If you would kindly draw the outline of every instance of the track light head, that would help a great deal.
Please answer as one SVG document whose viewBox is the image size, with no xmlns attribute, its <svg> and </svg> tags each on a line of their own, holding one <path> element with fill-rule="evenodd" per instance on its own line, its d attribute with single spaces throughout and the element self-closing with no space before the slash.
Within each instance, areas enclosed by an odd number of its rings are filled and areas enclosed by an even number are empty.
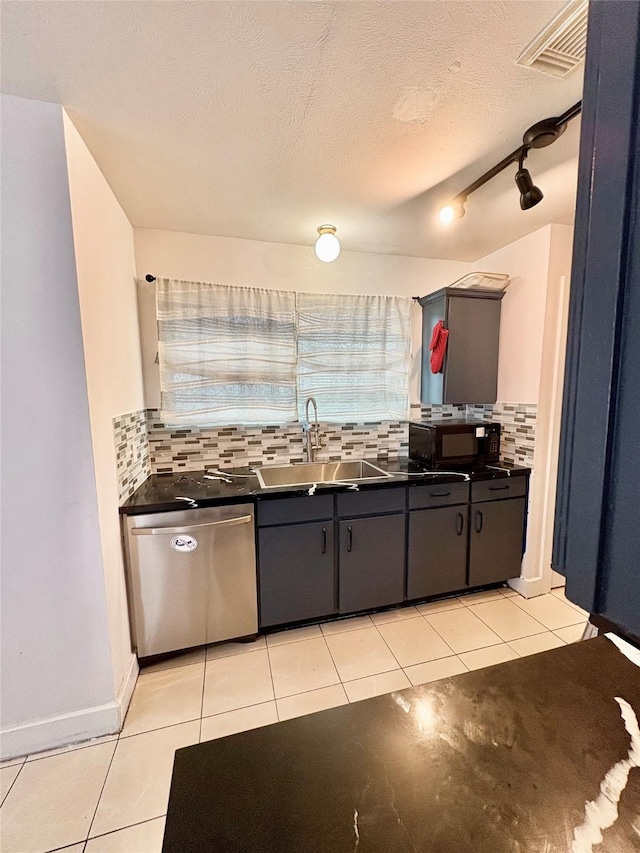
<svg viewBox="0 0 640 853">
<path fill-rule="evenodd" d="M 438 215 L 441 223 L 446 225 L 451 223 L 455 219 L 459 219 L 465 216 L 465 208 L 464 206 L 466 199 L 454 199 L 451 203 L 441 208 Z"/>
<path fill-rule="evenodd" d="M 516 183 L 520 192 L 520 206 L 522 210 L 527 210 L 538 204 L 544 197 L 542 191 L 537 187 L 534 184 L 529 171 L 521 166 L 516 173 L 515 178 Z"/>
</svg>

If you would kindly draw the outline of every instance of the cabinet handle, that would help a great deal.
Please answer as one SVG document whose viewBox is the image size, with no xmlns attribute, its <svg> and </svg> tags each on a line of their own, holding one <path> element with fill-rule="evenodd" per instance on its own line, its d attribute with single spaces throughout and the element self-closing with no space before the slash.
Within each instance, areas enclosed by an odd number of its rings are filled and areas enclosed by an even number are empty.
<svg viewBox="0 0 640 853">
<path fill-rule="evenodd" d="M 350 552 L 352 551 L 353 535 L 352 527 L 350 525 L 348 528 L 348 536 L 347 551 Z"/>
<path fill-rule="evenodd" d="M 322 528 L 322 554 L 326 554 L 327 540 L 327 533 L 326 528 Z"/>
<path fill-rule="evenodd" d="M 451 492 L 449 491 L 445 491 L 447 492 L 430 492 L 430 496 L 433 497 L 443 497 L 450 496 Z"/>
<path fill-rule="evenodd" d="M 490 486 L 489 489 L 493 491 L 500 490 L 507 490 L 510 488 L 509 485 L 505 485 L 501 486 Z"/>
<path fill-rule="evenodd" d="M 457 513 L 456 524 L 456 531 L 458 536 L 462 535 L 464 527 L 464 517 L 462 513 Z"/>
<path fill-rule="evenodd" d="M 476 512 L 475 528 L 477 533 L 481 532 L 483 525 L 483 514 L 480 510 Z"/>
</svg>

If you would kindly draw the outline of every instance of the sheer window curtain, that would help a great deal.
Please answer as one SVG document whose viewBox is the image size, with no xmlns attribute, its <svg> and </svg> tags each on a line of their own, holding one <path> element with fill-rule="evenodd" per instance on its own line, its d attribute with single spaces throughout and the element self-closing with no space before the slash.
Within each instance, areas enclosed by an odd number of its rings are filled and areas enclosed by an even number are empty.
<svg viewBox="0 0 640 853">
<path fill-rule="evenodd" d="M 411 298 L 397 297 L 298 293 L 298 415 L 303 418 L 305 401 L 310 395 L 316 399 L 320 421 L 337 423 L 373 421 L 404 420 L 409 416 L 409 385 L 411 350 Z"/>
<path fill-rule="evenodd" d="M 296 391 L 296 295 L 291 292 L 229 286 L 157 278 L 156 288 L 161 394 L 161 416 L 165 423 L 175 425 L 280 424 L 297 420 Z"/>
</svg>

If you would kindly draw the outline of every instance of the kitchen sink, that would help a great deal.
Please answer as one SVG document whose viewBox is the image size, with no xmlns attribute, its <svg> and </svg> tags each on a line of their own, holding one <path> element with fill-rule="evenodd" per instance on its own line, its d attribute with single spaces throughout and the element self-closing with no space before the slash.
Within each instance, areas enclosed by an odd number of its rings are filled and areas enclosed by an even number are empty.
<svg viewBox="0 0 640 853">
<path fill-rule="evenodd" d="M 267 466 L 256 469 L 258 480 L 263 488 L 271 488 L 337 482 L 357 482 L 372 479 L 387 478 L 393 476 L 370 463 L 363 460 L 341 461 L 319 463 L 297 463 L 274 466 Z"/>
</svg>

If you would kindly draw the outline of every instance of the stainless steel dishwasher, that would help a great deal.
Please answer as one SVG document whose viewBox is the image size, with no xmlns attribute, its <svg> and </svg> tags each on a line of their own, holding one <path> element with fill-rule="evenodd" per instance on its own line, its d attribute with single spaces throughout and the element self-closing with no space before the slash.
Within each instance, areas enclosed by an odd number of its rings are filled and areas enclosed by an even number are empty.
<svg viewBox="0 0 640 853">
<path fill-rule="evenodd" d="M 257 634 L 257 591 L 253 505 L 237 505 L 128 516 L 126 522 L 127 579 L 133 643 L 139 658 L 214 642 Z"/>
</svg>

